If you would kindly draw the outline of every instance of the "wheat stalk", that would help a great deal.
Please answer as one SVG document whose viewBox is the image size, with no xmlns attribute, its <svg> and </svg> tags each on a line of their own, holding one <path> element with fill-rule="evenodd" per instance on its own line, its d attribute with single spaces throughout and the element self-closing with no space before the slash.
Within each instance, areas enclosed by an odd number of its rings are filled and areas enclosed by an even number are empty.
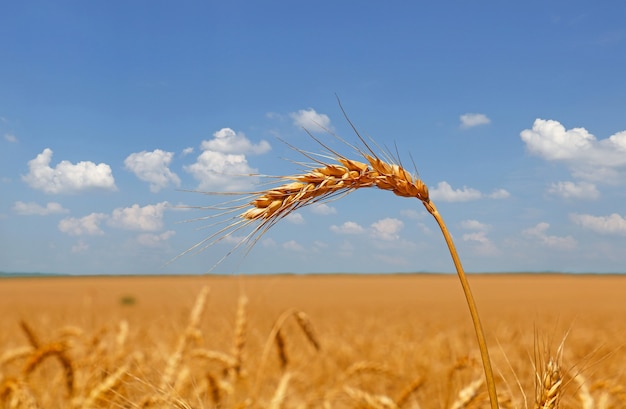
<svg viewBox="0 0 626 409">
<path fill-rule="evenodd" d="M 314 162 L 313 166 L 301 163 L 305 168 L 304 172 L 289 176 L 275 177 L 279 184 L 262 191 L 242 193 L 245 202 L 241 205 L 238 200 L 227 202 L 222 206 L 206 208 L 222 210 L 216 217 L 236 214 L 225 221 L 225 226 L 179 255 L 179 257 L 191 251 L 200 251 L 228 237 L 245 228 L 252 227 L 252 231 L 248 234 L 229 252 L 222 257 L 216 264 L 218 264 L 245 243 L 251 248 L 267 230 L 287 215 L 305 206 L 326 201 L 352 192 L 358 189 L 373 187 L 393 192 L 397 196 L 419 199 L 427 210 L 435 219 L 445 239 L 459 278 L 471 316 L 480 350 L 490 400 L 492 409 L 498 409 L 496 386 L 485 337 L 475 301 L 451 236 L 435 205 L 430 199 L 428 189 L 425 183 L 405 169 L 398 158 L 389 153 L 384 154 L 385 160 L 381 159 L 368 144 L 341 108 L 346 119 L 364 146 L 363 149 L 350 144 L 338 137 L 343 142 L 354 150 L 362 159 L 358 160 L 349 159 L 333 150 L 309 133 L 311 137 L 327 150 L 327 154 L 323 155 L 306 152 L 292 146 L 292 148 Z"/>
</svg>

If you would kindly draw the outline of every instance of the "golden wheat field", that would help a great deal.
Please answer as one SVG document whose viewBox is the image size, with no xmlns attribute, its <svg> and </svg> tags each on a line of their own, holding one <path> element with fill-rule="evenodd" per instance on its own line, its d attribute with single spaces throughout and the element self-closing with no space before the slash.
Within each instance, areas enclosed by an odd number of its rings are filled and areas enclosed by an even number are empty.
<svg viewBox="0 0 626 409">
<path fill-rule="evenodd" d="M 488 408 L 489 404 L 475 335 L 458 280 L 455 275 L 276 275 L 256 276 L 9 278 L 0 280 L 0 401 L 3 408 L 456 408 Z M 505 274 L 469 276 L 480 311 L 496 375 L 500 407 L 626 408 L 626 352 L 622 346 L 626 337 L 626 276 Z M 557 398 L 539 404 L 542 395 L 551 393 Z"/>
</svg>

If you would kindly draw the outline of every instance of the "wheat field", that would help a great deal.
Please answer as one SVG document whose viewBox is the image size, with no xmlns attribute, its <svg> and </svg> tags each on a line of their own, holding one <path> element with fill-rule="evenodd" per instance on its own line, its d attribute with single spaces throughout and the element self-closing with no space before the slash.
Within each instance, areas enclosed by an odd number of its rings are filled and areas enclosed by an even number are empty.
<svg viewBox="0 0 626 409">
<path fill-rule="evenodd" d="M 475 336 L 456 276 L 418 275 L 321 275 L 9 278 L 0 280 L 0 401 L 4 408 L 485 408 L 489 406 Z M 500 407 L 626 408 L 623 342 L 626 337 L 626 277 L 583 275 L 472 275 L 471 282 L 479 305 L 497 379 Z"/>
</svg>

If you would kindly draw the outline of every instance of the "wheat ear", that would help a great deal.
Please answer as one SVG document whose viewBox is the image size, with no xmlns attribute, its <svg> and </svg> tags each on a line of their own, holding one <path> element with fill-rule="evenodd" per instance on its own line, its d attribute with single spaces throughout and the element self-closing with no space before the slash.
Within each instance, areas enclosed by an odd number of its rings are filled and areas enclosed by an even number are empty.
<svg viewBox="0 0 626 409">
<path fill-rule="evenodd" d="M 35 398 L 24 382 L 10 378 L 6 378 L 0 385 L 0 401 L 6 401 L 8 404 L 8 408 L 38 409 L 39 407 Z"/>
<path fill-rule="evenodd" d="M 63 343 L 53 343 L 42 346 L 33 352 L 33 353 L 26 363 L 23 369 L 23 373 L 26 378 L 29 375 L 46 359 L 52 356 L 56 356 L 64 370 L 67 391 L 69 396 L 72 396 L 74 389 L 74 371 L 71 360 L 66 354 L 67 346 Z"/>
<path fill-rule="evenodd" d="M 226 219 L 227 225 L 180 255 L 193 250 L 201 250 L 245 228 L 252 227 L 252 231 L 218 262 L 220 262 L 240 246 L 247 243 L 250 249 L 266 231 L 283 218 L 299 208 L 345 195 L 357 189 L 373 187 L 393 192 L 396 196 L 415 198 L 419 199 L 430 214 L 434 217 L 442 232 L 455 266 L 467 302 L 480 350 L 491 405 L 491 409 L 498 409 L 496 386 L 485 337 L 475 301 L 451 236 L 434 203 L 430 200 L 427 186 L 403 167 L 399 159 L 388 153 L 384 155 L 386 160 L 381 159 L 367 143 L 341 108 L 344 116 L 364 146 L 364 149 L 351 145 L 337 137 L 361 155 L 362 161 L 352 160 L 334 151 L 309 133 L 311 137 L 327 150 L 327 155 L 314 154 L 291 147 L 313 161 L 313 165 L 300 164 L 307 170 L 300 174 L 275 178 L 282 184 L 262 191 L 243 193 L 245 203 L 239 204 L 235 201 L 228 202 L 224 207 L 208 207 L 223 210 L 218 216 L 230 215 L 239 212 L 234 218 Z M 328 163 L 330 159 L 336 163 Z"/>
<path fill-rule="evenodd" d="M 163 391 L 168 387 L 171 386 L 174 379 L 174 376 L 179 367 L 183 357 L 183 355 L 189 343 L 190 339 L 196 337 L 201 317 L 206 303 L 206 299 L 209 292 L 209 287 L 205 286 L 201 290 L 196 299 L 190 314 L 189 323 L 186 329 L 179 338 L 176 348 L 168 360 L 161 379 L 159 388 Z"/>
<path fill-rule="evenodd" d="M 559 398 L 563 380 L 559 364 L 555 359 L 550 358 L 545 365 L 541 375 L 537 374 L 539 383 L 537 396 L 536 407 L 538 409 L 554 409 L 558 408 Z"/>
<path fill-rule="evenodd" d="M 373 409 L 400 409 L 397 405 L 392 399 L 387 396 L 383 395 L 375 395 L 362 390 L 361 389 L 344 386 L 343 390 L 347 395 L 362 406 Z"/>
<path fill-rule="evenodd" d="M 234 359 L 234 364 L 231 369 L 237 379 L 241 376 L 243 361 L 243 354 L 247 333 L 247 308 L 248 300 L 246 296 L 242 295 L 239 298 L 235 322 L 235 326 L 233 344 L 232 355 Z"/>
</svg>

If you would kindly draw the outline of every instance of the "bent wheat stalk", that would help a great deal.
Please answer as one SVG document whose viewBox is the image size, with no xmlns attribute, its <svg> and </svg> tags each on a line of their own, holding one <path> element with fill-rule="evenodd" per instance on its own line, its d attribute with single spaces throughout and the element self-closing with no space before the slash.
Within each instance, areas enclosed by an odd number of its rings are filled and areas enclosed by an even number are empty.
<svg viewBox="0 0 626 409">
<path fill-rule="evenodd" d="M 283 218 L 298 209 L 316 203 L 324 202 L 348 194 L 357 189 L 373 187 L 393 192 L 397 196 L 419 199 L 430 214 L 434 217 L 442 232 L 452 258 L 467 301 L 480 349 L 492 409 L 498 409 L 496 387 L 485 338 L 475 301 L 451 236 L 434 203 L 430 200 L 427 186 L 403 167 L 399 159 L 392 154 L 385 152 L 384 160 L 377 156 L 344 112 L 345 117 L 363 145 L 365 149 L 354 146 L 335 135 L 339 140 L 352 148 L 363 159 L 359 161 L 349 159 L 333 150 L 309 133 L 313 139 L 326 149 L 327 154 L 317 154 L 303 151 L 290 145 L 295 150 L 314 162 L 313 166 L 301 163 L 307 171 L 296 175 L 276 177 L 278 184 L 265 190 L 255 192 L 239 193 L 244 198 L 225 203 L 220 207 L 203 207 L 223 211 L 214 217 L 236 214 L 226 221 L 227 225 L 183 253 L 179 257 L 191 251 L 202 250 L 248 227 L 252 227 L 252 231 L 240 240 L 236 246 L 219 261 L 216 265 L 243 244 L 248 244 L 249 250 L 266 231 Z"/>
</svg>

